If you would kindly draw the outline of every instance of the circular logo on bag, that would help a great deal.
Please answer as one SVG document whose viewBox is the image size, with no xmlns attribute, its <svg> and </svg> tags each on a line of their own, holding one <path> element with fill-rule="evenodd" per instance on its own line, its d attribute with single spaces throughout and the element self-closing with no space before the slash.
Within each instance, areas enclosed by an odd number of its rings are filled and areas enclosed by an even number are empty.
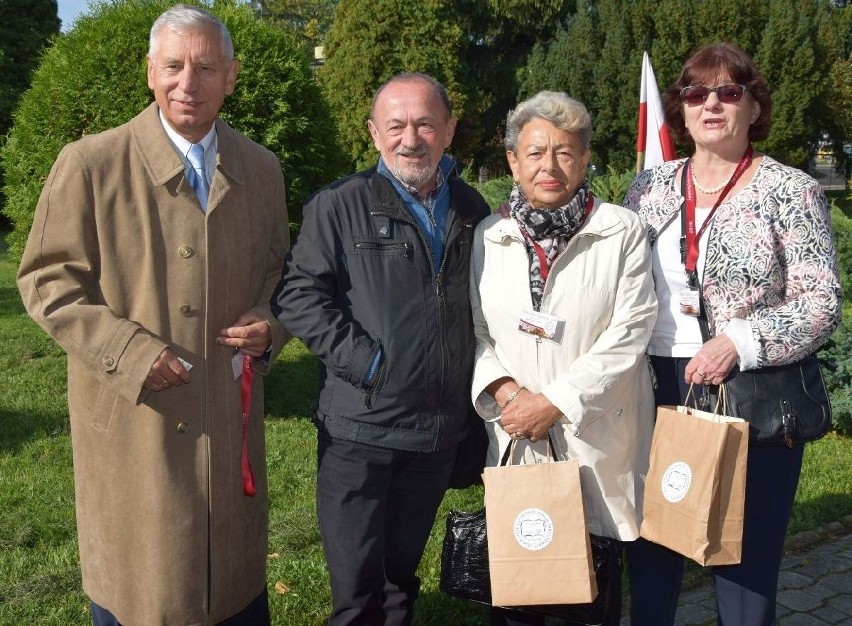
<svg viewBox="0 0 852 626">
<path fill-rule="evenodd" d="M 533 551 L 544 549 L 553 539 L 553 524 L 549 515 L 540 509 L 530 508 L 519 513 L 514 522 L 514 534 L 517 542 L 525 549 Z"/>
<path fill-rule="evenodd" d="M 687 463 L 680 461 L 671 464 L 664 473 L 662 479 L 661 484 L 663 496 L 670 502 L 675 503 L 681 501 L 686 495 L 690 487 L 692 478 L 692 472 L 690 467 Z"/>
</svg>

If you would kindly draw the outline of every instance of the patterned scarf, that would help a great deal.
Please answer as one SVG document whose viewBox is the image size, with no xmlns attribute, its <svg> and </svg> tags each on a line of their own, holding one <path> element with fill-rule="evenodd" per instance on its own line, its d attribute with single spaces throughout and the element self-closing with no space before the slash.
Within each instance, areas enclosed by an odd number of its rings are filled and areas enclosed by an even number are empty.
<svg viewBox="0 0 852 626">
<path fill-rule="evenodd" d="M 565 244 L 579 231 L 583 224 L 589 191 L 588 182 L 585 178 L 582 184 L 570 202 L 562 207 L 554 209 L 534 209 L 518 185 L 513 186 L 509 199 L 510 216 L 515 219 L 525 236 L 525 240 L 530 264 L 530 290 L 535 310 L 539 310 L 543 294 L 545 282 L 542 277 L 540 261 L 530 240 L 534 241 L 544 250 L 548 271 L 559 252 L 561 245 Z"/>
</svg>

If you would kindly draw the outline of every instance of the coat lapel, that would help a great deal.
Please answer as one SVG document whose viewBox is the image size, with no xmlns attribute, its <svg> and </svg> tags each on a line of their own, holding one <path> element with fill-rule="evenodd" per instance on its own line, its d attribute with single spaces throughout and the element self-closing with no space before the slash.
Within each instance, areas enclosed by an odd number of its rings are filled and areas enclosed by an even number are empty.
<svg viewBox="0 0 852 626">
<path fill-rule="evenodd" d="M 177 176 L 181 176 L 182 180 L 177 183 L 177 190 L 180 191 L 184 185 L 190 186 L 185 177 L 184 164 L 168 137 L 159 119 L 159 108 L 153 102 L 130 122 L 131 130 L 135 146 L 141 157 L 147 174 L 155 186 L 164 185 Z"/>
<path fill-rule="evenodd" d="M 180 194 L 195 194 L 185 175 L 185 166 L 161 124 L 159 117 L 159 107 L 153 103 L 131 121 L 131 127 L 136 147 L 141 156 L 147 174 L 155 186 L 162 186 L 174 181 L 175 191 Z M 242 185 L 244 181 L 244 165 L 237 144 L 236 132 L 218 118 L 216 124 L 218 150 L 216 169 L 212 181 L 207 213 L 212 212 L 225 198 L 234 184 Z"/>
<path fill-rule="evenodd" d="M 220 119 L 216 118 L 216 126 L 218 149 L 216 170 L 212 182 L 208 207 L 208 213 L 212 212 L 227 196 L 233 185 L 243 185 L 245 177 L 244 170 L 244 163 L 242 159 L 242 152 L 238 149 L 236 132 Z"/>
</svg>

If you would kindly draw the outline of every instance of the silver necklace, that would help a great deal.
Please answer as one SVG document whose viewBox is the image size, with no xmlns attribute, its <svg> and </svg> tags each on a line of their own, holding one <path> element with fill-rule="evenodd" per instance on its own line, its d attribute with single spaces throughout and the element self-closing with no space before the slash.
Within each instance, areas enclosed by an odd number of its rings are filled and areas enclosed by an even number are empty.
<svg viewBox="0 0 852 626">
<path fill-rule="evenodd" d="M 702 186 L 695 173 L 694 167 L 690 168 L 692 180 L 696 188 L 703 193 L 707 195 L 713 195 L 719 193 L 730 181 L 733 174 L 725 181 L 721 184 L 716 187 L 710 188 L 706 188 Z"/>
</svg>

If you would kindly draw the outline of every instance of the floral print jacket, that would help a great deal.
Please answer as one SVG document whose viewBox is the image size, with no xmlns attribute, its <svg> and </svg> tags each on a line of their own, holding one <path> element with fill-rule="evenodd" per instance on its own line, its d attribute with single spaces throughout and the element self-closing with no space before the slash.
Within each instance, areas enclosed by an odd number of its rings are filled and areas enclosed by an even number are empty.
<svg viewBox="0 0 852 626">
<path fill-rule="evenodd" d="M 743 369 L 785 364 L 795 361 L 818 349 L 838 326 L 842 315 L 841 294 L 836 253 L 826 198 L 817 181 L 801 171 L 765 156 L 748 185 L 720 205 L 709 228 L 706 258 L 701 284 L 712 335 L 722 332 L 731 320 L 738 318 L 749 323 L 757 362 L 741 365 Z M 679 210 L 684 199 L 675 184 L 677 172 L 684 163 L 684 159 L 668 162 L 643 172 L 632 182 L 623 204 L 638 214 L 647 226 L 652 243 L 663 228 L 672 223 L 672 227 L 680 228 Z"/>
</svg>

